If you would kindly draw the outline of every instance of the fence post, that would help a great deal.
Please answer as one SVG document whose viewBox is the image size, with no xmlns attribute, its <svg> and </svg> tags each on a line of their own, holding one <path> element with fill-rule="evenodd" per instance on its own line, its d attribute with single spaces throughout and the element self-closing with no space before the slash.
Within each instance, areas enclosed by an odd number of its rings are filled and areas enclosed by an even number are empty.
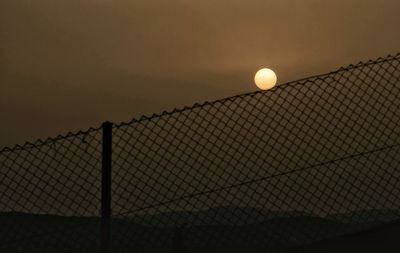
<svg viewBox="0 0 400 253">
<path fill-rule="evenodd" d="M 111 211 L 111 181 L 112 159 L 112 122 L 104 122 L 102 126 L 102 182 L 101 189 L 102 187 L 101 200 L 101 253 L 110 253 L 110 233 Z"/>
</svg>

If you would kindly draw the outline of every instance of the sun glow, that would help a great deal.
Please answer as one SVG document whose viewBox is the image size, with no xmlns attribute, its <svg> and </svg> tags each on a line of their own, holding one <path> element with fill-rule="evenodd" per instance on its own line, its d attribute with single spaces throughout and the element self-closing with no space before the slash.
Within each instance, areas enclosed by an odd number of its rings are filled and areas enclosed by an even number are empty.
<svg viewBox="0 0 400 253">
<path fill-rule="evenodd" d="M 255 83 L 259 89 L 266 90 L 273 88 L 275 85 L 277 81 L 277 77 L 275 73 L 275 72 L 270 69 L 266 68 L 263 68 L 258 71 L 257 72 L 254 78 Z"/>
</svg>

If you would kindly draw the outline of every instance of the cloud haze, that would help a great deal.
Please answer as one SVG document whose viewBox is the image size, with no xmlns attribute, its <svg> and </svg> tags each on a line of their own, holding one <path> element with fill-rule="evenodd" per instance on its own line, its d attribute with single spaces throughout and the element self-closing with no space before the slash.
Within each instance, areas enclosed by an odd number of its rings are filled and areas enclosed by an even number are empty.
<svg viewBox="0 0 400 253">
<path fill-rule="evenodd" d="M 256 70 L 264 66 L 275 69 L 280 83 L 310 75 L 333 70 L 343 65 L 399 51 L 400 36 L 398 32 L 400 0 L 339 0 L 335 1 L 309 0 L 294 1 L 250 0 L 245 1 L 231 0 L 202 1 L 198 0 L 174 0 L 168 1 L 150 0 L 4 0 L 0 4 L 0 113 L 3 123 L 0 127 L 0 147 L 54 135 L 67 131 L 96 126 L 105 120 L 122 121 L 141 115 L 255 90 L 252 79 Z"/>
</svg>

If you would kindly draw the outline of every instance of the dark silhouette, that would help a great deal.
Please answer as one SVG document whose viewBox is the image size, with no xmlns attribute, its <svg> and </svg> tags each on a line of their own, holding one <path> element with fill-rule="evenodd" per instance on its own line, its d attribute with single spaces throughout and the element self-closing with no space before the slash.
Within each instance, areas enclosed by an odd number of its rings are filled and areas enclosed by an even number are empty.
<svg viewBox="0 0 400 253">
<path fill-rule="evenodd" d="M 324 240 L 300 247 L 297 247 L 287 251 L 283 253 L 318 253 L 322 252 L 327 253 L 351 253 L 358 252 L 367 253 L 390 252 L 398 252 L 398 235 L 400 231 L 400 222 L 394 222 L 393 223 L 381 225 L 374 228 L 365 230 L 358 233 L 340 236 Z"/>
<path fill-rule="evenodd" d="M 174 234 L 172 240 L 172 249 L 171 253 L 187 253 L 189 252 L 186 245 L 185 244 L 183 236 L 183 230 L 186 226 L 186 223 L 175 229 Z"/>
<path fill-rule="evenodd" d="M 130 252 L 145 253 L 204 253 L 257 253 L 274 252 L 300 246 L 306 247 L 305 252 L 325 252 L 326 245 L 342 245 L 340 251 L 352 243 L 352 252 L 364 252 L 356 241 L 372 243 L 375 235 L 396 245 L 398 233 L 385 230 L 380 234 L 352 237 L 341 237 L 400 220 L 399 176 L 400 148 L 399 108 L 400 104 L 400 54 L 339 69 L 336 71 L 280 85 L 276 90 L 243 94 L 216 101 L 141 118 L 130 122 L 103 126 L 0 150 L 0 252 L 80 253 L 100 252 L 100 245 L 106 253 Z"/>
</svg>

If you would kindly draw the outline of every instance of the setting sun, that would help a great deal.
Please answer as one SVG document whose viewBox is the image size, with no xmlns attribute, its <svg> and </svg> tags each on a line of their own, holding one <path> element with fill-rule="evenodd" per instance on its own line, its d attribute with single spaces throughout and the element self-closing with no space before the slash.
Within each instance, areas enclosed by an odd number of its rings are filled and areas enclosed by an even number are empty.
<svg viewBox="0 0 400 253">
<path fill-rule="evenodd" d="M 267 90 L 270 89 L 274 87 L 277 81 L 277 77 L 275 73 L 275 72 L 270 69 L 266 68 L 261 68 L 256 74 L 254 78 L 256 86 L 261 89 L 263 90 Z"/>
</svg>

